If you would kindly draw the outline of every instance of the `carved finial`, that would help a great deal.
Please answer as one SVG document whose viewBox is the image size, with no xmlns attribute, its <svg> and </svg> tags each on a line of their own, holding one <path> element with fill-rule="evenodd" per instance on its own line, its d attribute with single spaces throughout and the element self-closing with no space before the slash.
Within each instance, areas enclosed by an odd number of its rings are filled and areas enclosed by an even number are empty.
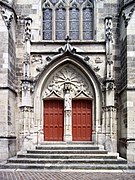
<svg viewBox="0 0 135 180">
<path fill-rule="evenodd" d="M 71 39 L 68 35 L 65 39 L 66 43 L 68 44 L 70 41 Z"/>
</svg>

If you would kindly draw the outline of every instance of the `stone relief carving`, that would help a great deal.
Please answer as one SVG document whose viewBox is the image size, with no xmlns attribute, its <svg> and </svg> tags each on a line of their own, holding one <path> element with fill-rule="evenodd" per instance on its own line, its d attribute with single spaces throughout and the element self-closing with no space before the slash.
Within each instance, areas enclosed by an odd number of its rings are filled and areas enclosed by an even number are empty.
<svg viewBox="0 0 135 180">
<path fill-rule="evenodd" d="M 61 69 L 61 70 L 54 74 L 54 75 L 49 83 L 49 84 L 45 89 L 43 97 L 49 97 L 53 92 L 57 94 L 59 96 L 63 98 L 64 94 L 64 89 L 65 83 L 68 84 L 69 82 L 70 86 L 70 95 L 71 93 L 72 97 L 76 97 L 80 92 L 84 92 L 88 97 L 93 97 L 93 93 L 91 87 L 89 87 L 89 84 L 85 78 L 78 72 L 70 66 L 66 66 Z M 68 101 L 67 101 L 67 106 L 69 107 Z M 69 98 L 67 92 L 67 99 Z"/>
<path fill-rule="evenodd" d="M 95 60 L 95 63 L 102 63 L 104 61 L 99 57 L 98 56 Z"/>
<path fill-rule="evenodd" d="M 33 55 L 32 58 L 31 62 L 34 63 L 41 63 L 42 64 L 43 63 L 42 58 L 42 56 L 40 55 Z"/>
</svg>

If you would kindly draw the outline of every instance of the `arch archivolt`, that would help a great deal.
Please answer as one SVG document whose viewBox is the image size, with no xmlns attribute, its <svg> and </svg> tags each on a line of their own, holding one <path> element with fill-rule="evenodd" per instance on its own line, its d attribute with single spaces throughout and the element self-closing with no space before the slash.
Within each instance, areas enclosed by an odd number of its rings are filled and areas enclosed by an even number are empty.
<svg viewBox="0 0 135 180">
<path fill-rule="evenodd" d="M 91 100 L 92 102 L 92 131 L 95 133 L 97 130 L 101 120 L 101 103 L 102 101 L 101 92 L 98 81 L 96 77 L 92 72 L 92 70 L 85 67 L 85 64 L 80 61 L 68 58 L 64 58 L 53 62 L 50 66 L 43 71 L 36 86 L 35 92 L 34 105 L 35 125 L 38 126 L 38 130 L 43 128 L 44 120 L 43 115 L 44 111 L 43 106 L 44 100 L 56 98 L 65 100 L 64 101 L 64 113 L 69 115 L 70 114 L 70 118 L 69 116 L 65 116 L 65 120 L 67 118 L 69 122 L 72 123 L 72 114 L 73 113 L 69 113 L 70 110 L 72 112 L 72 107 L 66 107 L 67 105 L 65 104 L 71 104 L 72 106 L 72 100 L 78 98 Z M 68 138 L 67 136 L 67 140 L 71 140 L 71 134 L 72 133 L 66 132 L 70 135 Z M 71 132 L 71 124 L 70 125 L 70 132 Z M 95 139 L 94 135 L 93 137 L 92 135 L 92 140 L 94 136 L 94 140 Z"/>
</svg>

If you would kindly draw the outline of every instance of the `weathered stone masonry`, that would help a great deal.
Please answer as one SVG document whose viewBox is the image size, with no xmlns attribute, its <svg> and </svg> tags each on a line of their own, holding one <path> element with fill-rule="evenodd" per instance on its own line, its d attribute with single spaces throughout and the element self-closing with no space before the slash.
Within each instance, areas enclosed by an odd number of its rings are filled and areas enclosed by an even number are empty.
<svg viewBox="0 0 135 180">
<path fill-rule="evenodd" d="M 118 2 L 117 0 L 88 0 L 85 5 L 89 7 L 94 7 L 93 16 L 93 40 L 75 40 L 68 38 L 66 40 L 43 40 L 42 33 L 43 26 L 42 21 L 42 7 L 54 7 L 49 0 L 14 0 L 0 0 L 0 41 L 1 43 L 0 50 L 0 125 L 1 129 L 0 134 L 0 159 L 3 160 L 15 155 L 19 150 L 25 150 L 34 146 L 44 140 L 44 133 L 43 128 L 44 122 L 43 113 L 43 104 L 46 99 L 60 98 L 65 102 L 64 117 L 64 141 L 72 141 L 72 117 L 70 116 L 72 112 L 72 99 L 79 98 L 88 99 L 92 101 L 92 140 L 96 143 L 101 145 L 110 152 L 118 152 L 124 157 L 131 161 L 135 161 L 135 154 L 134 150 L 135 146 L 134 108 L 135 104 L 134 98 L 135 94 L 134 62 L 135 54 L 135 30 L 134 26 L 135 20 L 135 2 L 132 0 L 122 0 Z M 73 0 L 70 5 L 70 1 L 66 1 L 68 9 L 71 4 L 78 8 L 83 1 Z M 65 79 L 59 74 L 63 73 L 65 77 L 70 77 L 72 71 L 78 76 L 75 83 L 69 78 Z M 70 99 L 71 107 L 66 106 L 66 99 Z M 66 33 L 71 28 L 67 22 L 66 29 Z M 53 39 L 55 36 L 55 26 L 53 26 Z M 61 0 L 58 6 L 60 8 L 64 1 Z M 61 84 L 60 78 L 63 78 L 63 84 Z M 82 31 L 79 36 L 82 38 Z M 82 23 L 79 28 L 83 28 Z M 69 12 L 67 14 L 69 19 Z M 77 82 L 78 90 L 76 87 Z"/>
</svg>

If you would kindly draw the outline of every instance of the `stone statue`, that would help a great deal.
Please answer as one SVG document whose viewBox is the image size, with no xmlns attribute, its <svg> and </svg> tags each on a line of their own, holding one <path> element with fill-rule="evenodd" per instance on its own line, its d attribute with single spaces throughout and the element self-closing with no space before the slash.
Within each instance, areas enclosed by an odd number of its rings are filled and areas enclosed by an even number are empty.
<svg viewBox="0 0 135 180">
<path fill-rule="evenodd" d="M 70 93 L 66 93 L 65 96 L 65 110 L 71 110 L 71 97 Z"/>
</svg>

